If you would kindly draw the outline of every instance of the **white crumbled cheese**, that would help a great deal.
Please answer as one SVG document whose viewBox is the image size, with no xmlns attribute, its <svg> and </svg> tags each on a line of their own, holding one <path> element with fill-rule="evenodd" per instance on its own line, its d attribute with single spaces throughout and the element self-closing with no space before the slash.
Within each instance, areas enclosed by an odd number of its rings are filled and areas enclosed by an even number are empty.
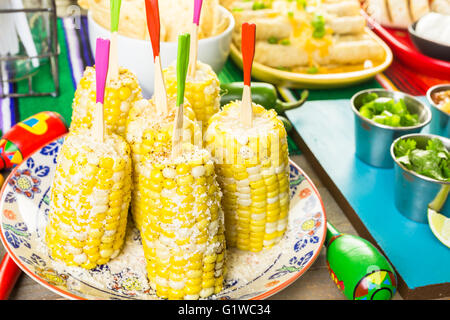
<svg viewBox="0 0 450 320">
<path fill-rule="evenodd" d="M 249 159 L 254 156 L 252 149 L 247 146 L 242 146 L 238 152 L 240 156 L 242 156 L 243 159 Z"/>
<path fill-rule="evenodd" d="M 242 136 L 237 136 L 236 139 L 238 143 L 242 145 L 246 145 L 247 144 L 249 140 L 248 141 L 248 136 L 244 135 Z"/>
<path fill-rule="evenodd" d="M 130 107 L 130 103 L 126 101 L 123 101 L 121 104 L 120 109 L 122 112 L 126 112 L 128 111 Z"/>
</svg>

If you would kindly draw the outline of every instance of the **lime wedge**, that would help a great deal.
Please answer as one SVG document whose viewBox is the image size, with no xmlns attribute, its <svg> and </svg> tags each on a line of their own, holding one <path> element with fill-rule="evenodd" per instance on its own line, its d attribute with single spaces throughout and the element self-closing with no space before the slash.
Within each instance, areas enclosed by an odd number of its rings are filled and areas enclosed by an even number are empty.
<svg viewBox="0 0 450 320">
<path fill-rule="evenodd" d="M 428 219 L 429 225 L 433 233 L 441 243 L 445 245 L 450 248 L 450 219 L 443 215 L 431 209 L 428 209 Z"/>
</svg>

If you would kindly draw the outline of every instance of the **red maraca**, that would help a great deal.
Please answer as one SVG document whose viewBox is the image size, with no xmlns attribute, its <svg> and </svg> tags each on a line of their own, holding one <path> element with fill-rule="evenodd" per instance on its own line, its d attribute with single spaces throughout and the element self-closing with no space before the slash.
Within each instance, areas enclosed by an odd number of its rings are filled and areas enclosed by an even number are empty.
<svg viewBox="0 0 450 320">
<path fill-rule="evenodd" d="M 0 169 L 11 168 L 21 163 L 24 158 L 30 155 L 41 147 L 67 132 L 67 127 L 60 115 L 54 112 L 45 111 L 32 116 L 21 122 L 15 125 L 4 135 L 0 141 Z"/>
</svg>

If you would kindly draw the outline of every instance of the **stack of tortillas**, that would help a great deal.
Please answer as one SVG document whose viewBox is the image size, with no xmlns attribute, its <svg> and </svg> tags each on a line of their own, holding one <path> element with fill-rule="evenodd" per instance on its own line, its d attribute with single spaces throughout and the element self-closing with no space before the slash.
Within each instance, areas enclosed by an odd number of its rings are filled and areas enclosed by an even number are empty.
<svg viewBox="0 0 450 320">
<path fill-rule="evenodd" d="M 430 12 L 435 12 L 450 15 L 450 0 L 370 0 L 364 0 L 364 6 L 367 12 L 378 22 L 383 26 L 401 28 L 406 28 L 426 14 Z"/>
</svg>

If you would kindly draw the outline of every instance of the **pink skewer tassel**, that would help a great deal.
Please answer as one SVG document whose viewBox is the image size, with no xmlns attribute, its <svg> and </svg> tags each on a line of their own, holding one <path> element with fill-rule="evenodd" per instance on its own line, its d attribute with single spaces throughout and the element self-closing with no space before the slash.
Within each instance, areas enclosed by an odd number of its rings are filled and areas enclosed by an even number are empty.
<svg viewBox="0 0 450 320">
<path fill-rule="evenodd" d="M 108 70 L 109 59 L 110 41 L 107 39 L 98 38 L 96 42 L 96 54 L 95 58 L 96 74 L 96 102 L 103 104 L 104 102 L 104 96 L 106 83 L 106 79 Z"/>
<path fill-rule="evenodd" d="M 201 12 L 203 1 L 204 0 L 195 0 L 194 7 L 194 16 L 193 23 L 199 26 Z"/>
<path fill-rule="evenodd" d="M 192 27 L 191 32 L 190 58 L 188 73 L 193 78 L 195 77 L 197 61 L 198 43 L 198 31 L 200 20 L 202 5 L 204 0 L 195 0 L 194 5 L 194 14 Z"/>
<path fill-rule="evenodd" d="M 98 141 L 103 142 L 105 133 L 104 116 L 104 101 L 106 81 L 108 72 L 109 59 L 110 41 L 106 39 L 98 38 L 96 44 L 96 55 L 95 59 L 96 67 L 96 102 L 94 122 L 93 128 L 95 137 Z"/>
</svg>

